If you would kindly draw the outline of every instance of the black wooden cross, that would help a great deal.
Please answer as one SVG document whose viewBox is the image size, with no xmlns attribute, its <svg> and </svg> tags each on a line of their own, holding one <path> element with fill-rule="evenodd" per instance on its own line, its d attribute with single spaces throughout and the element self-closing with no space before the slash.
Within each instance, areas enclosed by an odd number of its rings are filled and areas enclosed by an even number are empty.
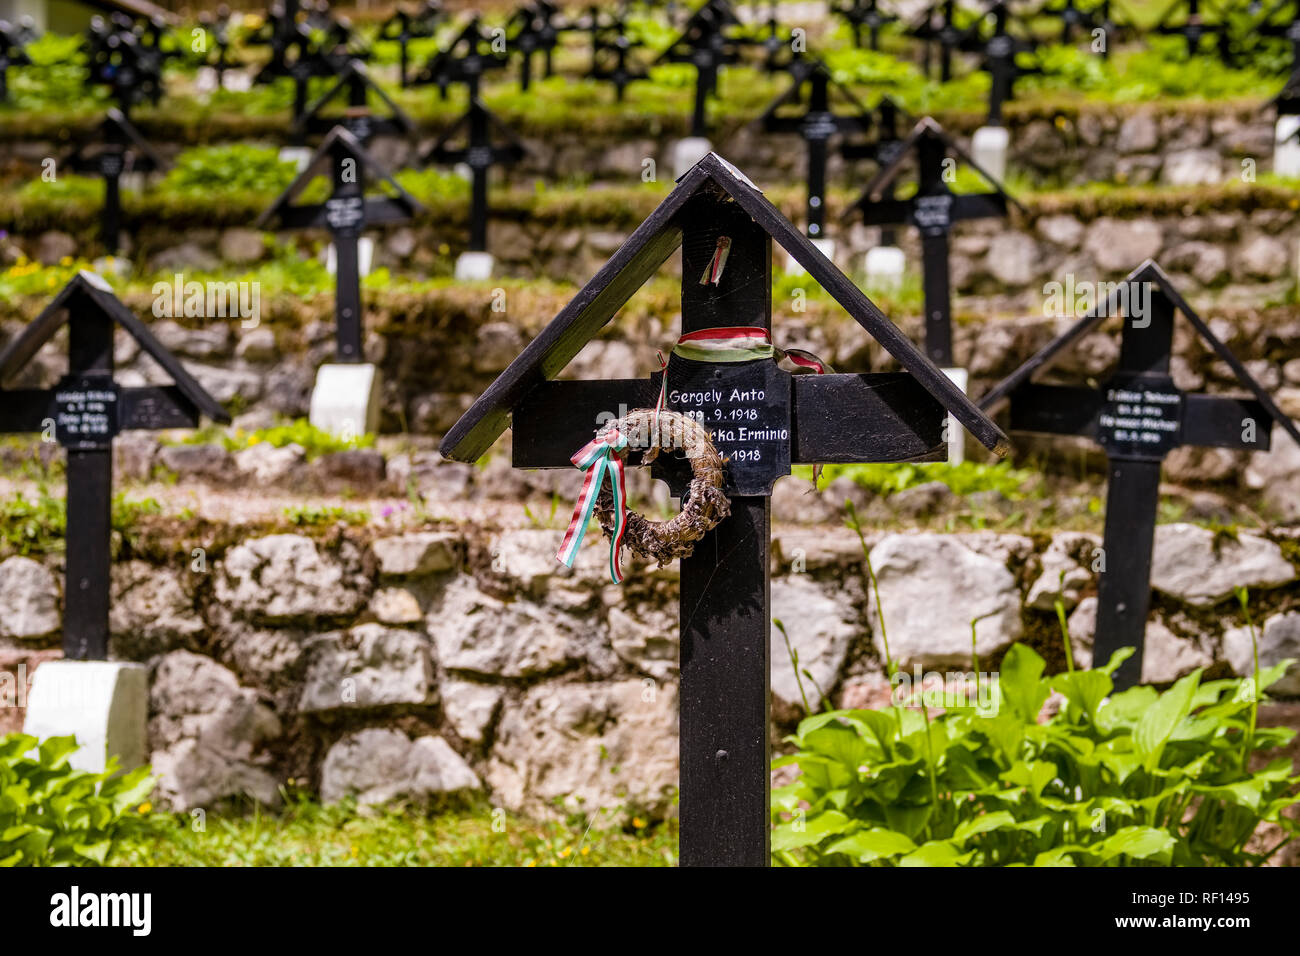
<svg viewBox="0 0 1300 956">
<path fill-rule="evenodd" d="M 125 26 L 115 23 L 107 23 L 100 17 L 93 17 L 85 43 L 89 84 L 107 86 L 123 114 L 127 116 L 133 107 L 146 100 L 156 103 L 162 96 L 162 57 L 146 47 L 131 27 L 128 19 Z"/>
<path fill-rule="evenodd" d="M 1153 30 L 1157 33 L 1185 38 L 1187 55 L 1194 56 L 1200 52 L 1204 40 L 1213 39 L 1218 54 L 1223 62 L 1230 64 L 1233 60 L 1230 34 L 1226 22 L 1208 22 L 1202 13 L 1200 0 L 1175 0 L 1161 16 Z M 1173 23 L 1179 13 L 1185 11 L 1185 15 L 1179 22 Z"/>
<path fill-rule="evenodd" d="M 989 392 L 979 403 L 990 414 L 1009 403 L 1011 431 L 1084 436 L 1096 441 L 1107 454 L 1109 466 L 1104 541 L 1104 566 L 1100 573 L 1094 661 L 1102 664 L 1120 647 L 1134 647 L 1137 651 L 1117 672 L 1117 686 L 1130 686 L 1140 679 L 1146 619 L 1150 603 L 1150 569 L 1162 461 L 1170 451 L 1179 446 L 1219 447 L 1258 451 L 1269 450 L 1272 424 L 1277 423 L 1300 443 L 1300 431 L 1180 295 L 1158 265 L 1148 260 L 1123 281 L 1108 297 Z M 1185 392 L 1176 387 L 1169 372 L 1176 312 L 1181 314 L 1254 398 L 1238 398 Z M 1124 315 L 1120 354 L 1115 372 L 1100 389 L 1038 384 L 1036 380 L 1048 371 L 1082 339 L 1110 317 Z"/>
<path fill-rule="evenodd" d="M 923 41 L 923 73 L 930 75 L 935 53 L 937 47 L 940 80 L 947 83 L 952 77 L 952 65 L 953 53 L 960 47 L 964 33 L 957 26 L 954 19 L 956 7 L 955 0 L 937 0 L 924 10 L 908 31 L 909 36 Z"/>
<path fill-rule="evenodd" d="M 740 62 L 742 43 L 727 32 L 741 23 L 727 0 L 708 0 L 689 17 L 681 33 L 658 59 L 657 63 L 689 63 L 696 69 L 696 79 L 690 135 L 694 137 L 707 137 L 706 107 L 708 98 L 715 94 L 720 70 L 724 65 Z"/>
<path fill-rule="evenodd" d="M 438 85 L 442 99 L 446 99 L 448 90 L 452 84 L 461 83 L 467 87 L 471 101 L 477 97 L 482 77 L 489 71 L 505 68 L 508 63 L 508 53 L 504 50 L 496 50 L 492 37 L 483 32 L 480 18 L 475 15 L 445 49 L 439 51 L 427 60 L 423 68 L 411 81 L 412 85 Z"/>
<path fill-rule="evenodd" d="M 340 65 L 326 55 L 324 48 L 316 42 L 305 23 L 293 23 L 286 37 L 277 34 L 272 44 L 272 57 L 254 76 L 253 82 L 257 84 L 269 84 L 286 77 L 293 81 L 295 90 L 292 114 L 294 122 L 303 116 L 308 107 L 310 83 L 313 78 L 335 76 Z"/>
<path fill-rule="evenodd" d="M 708 423 L 716 445 L 729 459 L 725 485 L 732 511 L 680 564 L 680 860 L 683 865 L 769 865 L 769 645 L 771 612 L 769 586 L 770 496 L 773 483 L 796 463 L 932 460 L 943 453 L 944 414 L 950 409 L 986 446 L 1002 452 L 1006 439 L 941 372 L 738 171 L 712 153 L 681 177 L 675 189 L 595 276 L 486 391 L 441 441 L 443 456 L 468 463 L 479 460 L 508 426 L 512 428 L 513 464 L 525 468 L 571 468 L 570 457 L 606 420 L 655 404 L 661 373 L 646 379 L 555 381 L 555 377 L 680 246 L 682 333 L 736 326 L 770 328 L 773 240 L 791 254 L 907 372 L 792 376 L 769 358 L 731 364 L 671 359 L 668 365 L 668 406 Z M 688 474 L 680 457 L 659 455 L 651 469 L 680 497 Z M 731 250 L 720 272 L 712 267 L 723 237 Z"/>
<path fill-rule="evenodd" d="M 1112 17 L 1110 0 L 1103 0 L 1089 8 L 1082 7 L 1074 0 L 1061 0 L 1057 3 L 1045 5 L 1040 11 L 1041 15 L 1053 17 L 1061 22 L 1060 44 L 1071 44 L 1076 33 L 1091 35 L 1093 31 L 1100 29 L 1105 34 L 1105 42 L 1100 51 L 1103 58 L 1108 57 L 1110 50 L 1110 43 L 1114 39 L 1118 26 Z"/>
<path fill-rule="evenodd" d="M 617 102 L 623 101 L 626 89 L 631 83 L 647 79 L 647 73 L 630 61 L 631 50 L 644 45 L 641 41 L 633 39 L 627 35 L 624 16 L 621 11 L 612 11 L 607 18 L 603 17 L 601 9 L 593 6 L 589 10 L 587 22 L 591 37 L 591 66 L 585 77 L 593 80 L 613 83 Z"/>
<path fill-rule="evenodd" d="M 848 89 L 835 82 L 825 63 L 820 60 L 802 60 L 792 67 L 793 85 L 770 105 L 760 119 L 766 132 L 797 132 L 805 142 L 807 153 L 807 235 L 814 239 L 824 237 L 826 173 L 829 139 L 836 134 L 864 133 L 873 125 L 870 111 L 854 97 Z M 832 111 L 830 97 L 832 86 L 848 101 L 853 113 L 838 115 Z M 801 114 L 790 115 L 790 105 L 805 106 Z"/>
<path fill-rule="evenodd" d="M 559 41 L 560 26 L 557 22 L 558 8 L 548 0 L 528 0 L 508 21 L 506 26 L 510 47 L 520 52 L 520 88 L 525 91 L 530 88 L 533 72 L 533 55 L 540 53 L 543 58 L 543 77 L 552 76 L 554 50 Z"/>
<path fill-rule="evenodd" d="M 121 208 L 120 177 L 125 173 L 162 171 L 168 164 L 146 141 L 121 110 L 112 107 L 98 126 L 95 137 L 79 145 L 61 161 L 76 172 L 100 175 L 104 179 L 105 192 L 101 215 L 101 241 L 107 255 L 115 255 L 118 250 L 121 226 Z"/>
<path fill-rule="evenodd" d="M 307 135 L 324 135 L 338 125 L 343 125 L 364 147 L 376 136 L 409 137 L 414 133 L 415 127 L 412 121 L 372 78 L 365 64 L 357 60 L 351 60 L 343 67 L 337 82 L 298 118 L 294 126 L 294 136 L 299 139 Z M 326 112 L 326 108 L 345 97 L 348 103 L 342 117 Z M 384 112 L 377 114 L 371 104 L 372 98 L 378 101 Z"/>
<path fill-rule="evenodd" d="M 393 15 L 381 25 L 377 37 L 381 40 L 398 42 L 399 46 L 399 70 L 400 84 L 404 89 L 408 84 L 409 44 L 413 40 L 433 37 L 445 16 L 441 0 L 425 0 L 414 15 L 399 6 Z"/>
<path fill-rule="evenodd" d="M 468 165 L 472 174 L 469 252 L 486 252 L 489 208 L 488 197 L 489 174 L 493 166 L 514 164 L 524 157 L 526 151 L 522 143 L 506 125 L 487 109 L 478 96 L 472 94 L 466 112 L 438 138 L 420 160 L 425 164 L 455 165 L 461 163 Z M 494 130 L 502 139 L 494 143 Z"/>
<path fill-rule="evenodd" d="M 13 24 L 5 20 L 0 20 L 0 104 L 7 99 L 8 72 L 10 68 L 30 65 L 31 61 L 24 49 L 27 39 L 29 28 L 23 24 Z"/>
<path fill-rule="evenodd" d="M 882 11 L 877 0 L 842 0 L 832 6 L 831 12 L 845 20 L 853 31 L 855 46 L 863 47 L 863 31 L 866 30 L 869 41 L 869 48 L 874 51 L 879 49 L 879 36 L 882 29 L 889 24 L 898 21 L 898 17 Z"/>
<path fill-rule="evenodd" d="M 923 118 L 900 146 L 892 162 L 880 170 L 857 201 L 845 213 L 845 218 L 858 214 L 866 225 L 916 225 L 922 241 L 926 355 L 943 368 L 953 367 L 949 265 L 949 236 L 954 223 L 962 220 L 1007 216 L 1008 203 L 1020 205 L 929 117 Z M 958 158 L 976 170 L 993 188 L 992 192 L 956 194 L 949 188 L 945 167 L 955 171 Z M 885 189 L 895 180 L 909 156 L 915 156 L 918 178 L 916 194 L 908 199 L 886 198 Z"/>
<path fill-rule="evenodd" d="M 1291 45 L 1291 64 L 1288 78 L 1282 90 L 1272 102 L 1279 116 L 1300 114 L 1300 5 L 1295 4 L 1293 0 L 1280 0 L 1277 4 L 1261 17 L 1253 29 L 1258 35 L 1285 38 Z M 1291 20 L 1284 22 L 1274 20 L 1276 14 L 1287 9 L 1291 10 Z"/>
<path fill-rule="evenodd" d="M 66 448 L 66 539 L 63 637 L 65 658 L 80 660 L 106 660 L 109 633 L 110 557 L 113 439 L 121 430 L 195 427 L 202 415 L 220 423 L 231 421 L 224 409 L 187 373 L 181 364 L 113 294 L 109 286 L 97 275 L 82 271 L 53 299 L 49 306 L 0 352 L 0 433 L 44 432 Z M 175 382 L 169 386 L 121 387 L 114 380 L 113 331 L 120 324 Z M 67 372 L 53 388 L 4 388 L 64 324 L 69 327 Z"/>
<path fill-rule="evenodd" d="M 900 155 L 905 141 L 904 122 L 914 122 L 907 112 L 888 96 L 881 96 L 872 116 L 871 124 L 875 135 L 867 142 L 844 142 L 839 149 L 844 159 L 869 159 L 874 162 L 878 171 L 890 166 Z M 896 246 L 896 231 L 891 225 L 881 225 L 881 246 Z M 892 179 L 881 186 L 880 193 L 882 199 L 888 201 L 894 199 L 896 184 Z"/>
<path fill-rule="evenodd" d="M 336 252 L 336 355 L 339 363 L 364 362 L 362 335 L 363 330 L 358 241 L 366 227 L 405 221 L 423 210 L 420 204 L 396 183 L 391 176 L 343 126 L 337 126 L 328 134 L 300 175 L 257 220 L 258 228 L 308 229 L 329 228 Z M 294 205 L 294 199 L 320 175 L 330 175 L 333 195 L 322 204 Z M 366 188 L 370 183 L 388 190 L 386 194 L 366 196 Z"/>
<path fill-rule="evenodd" d="M 1021 66 L 1017 61 L 1017 55 L 1034 51 L 1037 47 L 1032 41 L 1014 36 L 1008 30 L 1009 9 L 1007 0 L 994 0 L 982 16 L 965 35 L 961 45 L 962 49 L 980 54 L 982 69 L 990 75 L 991 80 L 987 121 L 989 125 L 1001 125 L 1003 103 L 1012 99 L 1016 78 L 1041 71 L 1037 68 Z M 992 31 L 986 38 L 982 29 L 991 17 L 993 26 Z"/>
<path fill-rule="evenodd" d="M 212 38 L 215 54 L 205 52 L 199 59 L 200 64 L 208 66 L 212 69 L 216 77 L 216 85 L 219 90 L 224 86 L 224 74 L 231 69 L 237 69 L 245 65 L 242 61 L 230 58 L 230 27 L 231 11 L 225 4 L 221 4 L 214 13 L 205 11 L 199 15 L 199 22 Z"/>
</svg>

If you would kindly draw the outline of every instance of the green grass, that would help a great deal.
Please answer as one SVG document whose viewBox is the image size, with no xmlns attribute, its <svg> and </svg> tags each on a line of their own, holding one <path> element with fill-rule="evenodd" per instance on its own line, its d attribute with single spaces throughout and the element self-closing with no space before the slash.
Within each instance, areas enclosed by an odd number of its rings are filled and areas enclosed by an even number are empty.
<svg viewBox="0 0 1300 956">
<path fill-rule="evenodd" d="M 540 823 L 486 807 L 435 812 L 393 809 L 362 811 L 349 804 L 323 806 L 306 798 L 295 798 L 279 813 L 253 812 L 242 815 L 208 815 L 204 821 L 185 814 L 150 813 L 116 849 L 108 863 L 123 866 L 668 866 L 677 863 L 677 828 L 675 822 L 652 824 L 634 817 L 621 828 L 599 829 L 580 817 Z"/>
</svg>

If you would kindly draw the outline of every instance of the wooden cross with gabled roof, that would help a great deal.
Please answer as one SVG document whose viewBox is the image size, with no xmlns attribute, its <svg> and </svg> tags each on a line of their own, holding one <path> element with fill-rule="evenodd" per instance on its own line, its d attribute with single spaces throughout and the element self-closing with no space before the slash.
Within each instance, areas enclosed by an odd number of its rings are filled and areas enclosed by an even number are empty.
<svg viewBox="0 0 1300 956">
<path fill-rule="evenodd" d="M 945 450 L 944 421 L 949 411 L 988 448 L 1003 454 L 1007 439 L 898 328 L 737 170 L 712 152 L 695 165 L 596 275 L 487 389 L 442 440 L 445 457 L 474 463 L 511 427 L 513 465 L 526 468 L 572 468 L 570 457 L 606 421 L 656 403 L 662 372 L 645 379 L 556 381 L 558 374 L 678 248 L 682 251 L 682 334 L 738 328 L 770 336 L 773 240 L 784 249 L 906 370 L 893 373 L 790 375 L 771 356 L 742 362 L 698 361 L 675 357 L 667 364 L 667 406 L 708 423 L 716 446 L 728 459 L 725 488 L 732 512 L 681 561 L 680 590 L 680 858 L 683 865 L 769 865 L 769 781 L 770 496 L 773 483 L 795 463 L 894 462 L 942 459 Z M 680 497 L 688 474 L 680 459 L 659 454 L 651 468 Z M 726 247 L 725 265 L 719 266 L 718 251 Z"/>
<path fill-rule="evenodd" d="M 1084 316 L 996 386 L 979 403 L 990 415 L 1009 404 L 1011 431 L 1090 437 L 1102 447 L 1108 458 L 1108 489 L 1093 660 L 1099 664 L 1123 646 L 1137 650 L 1115 673 L 1116 687 L 1130 686 L 1140 680 L 1146 622 L 1150 603 L 1150 572 L 1162 461 L 1172 449 L 1184 445 L 1268 451 L 1273 423 L 1279 425 L 1300 444 L 1300 431 L 1189 305 L 1155 261 L 1147 260 Z M 1254 398 L 1187 393 L 1176 387 L 1170 374 L 1175 314 L 1179 312 Z M 1119 361 L 1111 378 L 1099 388 L 1041 384 L 1036 380 L 1051 370 L 1078 342 L 1112 316 L 1124 315 Z"/>
<path fill-rule="evenodd" d="M 107 659 L 108 635 L 113 438 L 122 430 L 195 427 L 202 415 L 222 424 L 231 421 L 227 412 L 185 370 L 182 365 L 116 297 L 101 276 L 84 271 L 75 276 L 36 319 L 0 352 L 0 433 L 44 432 L 67 449 L 66 541 L 63 636 L 66 659 Z M 113 331 L 119 324 L 172 379 L 173 386 L 120 387 L 114 380 Z M 65 324 L 69 327 L 68 371 L 53 388 L 3 388 Z"/>
<path fill-rule="evenodd" d="M 954 366 L 951 324 L 951 295 L 949 271 L 949 237 L 953 224 L 959 220 L 1006 216 L 1009 203 L 1021 208 L 1005 189 L 964 150 L 931 117 L 923 117 L 899 147 L 891 161 L 879 170 L 858 200 L 843 213 L 846 218 L 858 213 L 866 225 L 914 224 L 921 234 L 925 323 L 925 348 L 930 359 L 945 368 Z M 969 164 L 993 189 L 985 193 L 955 193 L 949 187 L 948 169 L 955 170 L 955 158 Z M 915 195 L 906 199 L 893 198 L 885 193 L 913 155 L 919 176 Z"/>
<path fill-rule="evenodd" d="M 364 63 L 359 60 L 349 60 L 339 73 L 338 81 L 324 94 L 307 108 L 294 124 L 295 137 L 326 134 L 337 125 L 343 125 L 364 147 L 376 136 L 409 137 L 415 130 L 413 122 L 373 79 Z M 342 116 L 326 114 L 325 109 L 346 95 L 347 105 Z M 371 106 L 371 96 L 378 100 L 385 112 L 377 114 Z"/>
<path fill-rule="evenodd" d="M 337 360 L 342 363 L 362 363 L 362 315 L 358 239 L 367 226 L 406 221 L 424 209 L 367 151 L 346 128 L 337 125 L 330 131 L 305 168 L 255 223 L 258 228 L 280 227 L 293 230 L 327 227 L 333 238 L 337 257 L 335 315 Z M 329 173 L 333 188 L 331 197 L 321 204 L 295 205 L 294 201 L 314 179 Z M 385 187 L 389 194 L 366 196 L 368 182 Z"/>
</svg>

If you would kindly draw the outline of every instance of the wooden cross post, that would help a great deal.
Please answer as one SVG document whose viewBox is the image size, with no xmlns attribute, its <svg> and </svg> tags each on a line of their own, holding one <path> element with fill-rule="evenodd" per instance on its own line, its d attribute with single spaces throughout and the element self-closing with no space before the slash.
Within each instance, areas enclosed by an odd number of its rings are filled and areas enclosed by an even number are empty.
<svg viewBox="0 0 1300 956">
<path fill-rule="evenodd" d="M 900 18 L 885 13 L 879 9 L 878 0 L 846 0 L 839 5 L 833 8 L 832 12 L 846 20 L 853 31 L 855 46 L 861 48 L 863 44 L 863 31 L 865 27 L 869 40 L 869 48 L 874 51 L 879 50 L 879 35 L 884 26 L 897 21 Z"/>
<path fill-rule="evenodd" d="M 874 138 L 868 142 L 847 142 L 842 144 L 840 150 L 841 156 L 846 159 L 871 159 L 879 170 L 889 167 L 899 157 L 905 137 L 900 124 L 906 113 L 889 97 L 881 96 L 871 119 L 871 125 L 875 131 Z M 892 226 L 884 225 L 881 229 L 881 246 L 896 246 L 896 231 Z M 892 180 L 881 187 L 881 199 L 893 200 L 895 192 L 895 185 Z"/>
<path fill-rule="evenodd" d="M 1231 39 L 1226 23 L 1208 23 L 1201 12 L 1199 0 L 1177 0 L 1166 12 L 1154 29 L 1159 34 L 1184 37 L 1186 44 L 1187 56 L 1195 56 L 1199 53 L 1203 39 L 1214 38 L 1216 51 L 1224 63 L 1232 63 Z M 1178 11 L 1186 7 L 1186 18 L 1177 24 L 1171 23 Z"/>
<path fill-rule="evenodd" d="M 257 220 L 258 228 L 278 227 L 292 230 L 326 228 L 331 232 L 336 254 L 336 353 L 338 363 L 363 363 L 363 332 L 358 240 L 368 226 L 406 221 L 422 208 L 368 153 L 346 128 L 338 125 L 332 129 L 300 175 Z M 294 205 L 293 201 L 311 181 L 326 172 L 331 178 L 332 194 L 324 204 Z M 368 182 L 385 185 L 392 195 L 365 196 Z"/>
<path fill-rule="evenodd" d="M 1098 306 L 992 390 L 979 404 L 990 413 L 1009 403 L 1011 431 L 1088 437 L 1100 444 L 1108 459 L 1108 489 L 1093 660 L 1101 665 L 1122 646 L 1137 649 L 1116 673 L 1116 687 L 1128 687 L 1140 681 L 1146 623 L 1150 604 L 1150 572 L 1162 461 L 1175 447 L 1192 446 L 1267 451 L 1275 421 L 1300 442 L 1300 432 L 1179 295 L 1161 269 L 1149 260 Z M 1239 398 L 1184 392 L 1175 386 L 1170 373 L 1175 314 L 1180 311 L 1255 398 Z M 1114 374 L 1100 389 L 1038 384 L 1034 381 L 1109 316 L 1124 315 L 1120 355 Z"/>
<path fill-rule="evenodd" d="M 644 70 L 636 69 L 630 61 L 631 49 L 644 45 L 639 41 L 634 41 L 626 34 L 625 20 L 619 11 L 611 12 L 609 22 L 602 21 L 599 8 L 593 7 L 589 13 L 591 33 L 591 66 L 586 75 L 590 79 L 613 83 L 617 102 L 623 102 L 626 88 L 633 82 L 648 79 Z"/>
<path fill-rule="evenodd" d="M 958 49 L 963 35 L 954 23 L 955 0 L 938 0 L 926 8 L 910 30 L 909 35 L 924 42 L 923 71 L 927 76 L 931 73 L 935 49 L 938 47 L 939 81 L 946 82 L 952 79 L 952 61 L 954 51 Z"/>
<path fill-rule="evenodd" d="M 52 388 L 0 389 L 0 433 L 43 433 L 66 448 L 66 542 L 64 608 L 64 657 L 76 660 L 106 660 L 108 651 L 113 438 L 122 430 L 196 427 L 201 413 L 218 422 L 230 422 L 228 414 L 184 370 L 180 364 L 115 297 L 106 283 L 97 275 L 81 271 L 55 298 L 50 305 L 0 353 L 0 386 L 21 371 L 32 357 L 65 323 L 69 326 L 67 374 Z M 172 386 L 120 387 L 114 380 L 114 326 L 122 325 L 176 382 Z"/>
<path fill-rule="evenodd" d="M 1003 450 L 1006 439 L 864 296 L 738 172 L 711 153 L 687 173 L 660 207 L 444 437 L 441 453 L 456 460 L 476 461 L 510 422 L 515 467 L 572 468 L 570 457 L 606 420 L 655 403 L 663 373 L 632 380 L 556 381 L 551 379 L 680 245 L 682 252 L 682 334 L 729 327 L 771 330 L 772 243 L 775 239 L 911 373 L 791 375 L 769 357 L 737 362 L 697 361 L 675 356 L 667 364 L 666 406 L 704 422 L 728 463 L 724 487 L 732 513 L 695 545 L 680 573 L 680 861 L 685 866 L 766 866 L 769 862 L 770 805 L 769 677 L 771 489 L 794 463 L 932 460 L 943 447 L 943 421 L 949 408 L 990 447 Z M 689 485 L 689 470 L 680 456 L 658 455 L 651 469 L 679 497 Z M 717 258 L 722 247 L 729 251 L 721 267 Z"/>
<path fill-rule="evenodd" d="M 490 71 L 505 68 L 508 62 L 508 53 L 494 49 L 493 39 L 483 32 L 480 19 L 476 16 L 471 19 L 445 50 L 441 50 L 429 59 L 421 70 L 411 81 L 411 85 L 438 85 L 442 99 L 446 99 L 449 87 L 457 82 L 465 85 L 471 102 L 477 98 L 482 76 Z"/>
<path fill-rule="evenodd" d="M 810 238 L 822 238 L 824 233 L 826 176 L 829 140 L 835 134 L 866 132 L 872 125 L 870 111 L 855 100 L 847 89 L 835 84 L 857 110 L 853 114 L 837 115 L 831 110 L 830 89 L 833 82 L 829 69 L 820 61 L 802 61 L 793 68 L 794 82 L 790 89 L 770 105 L 761 118 L 764 130 L 768 132 L 797 132 L 805 142 L 807 153 L 807 233 Z M 801 115 L 788 115 L 781 110 L 788 104 L 802 102 L 805 87 L 807 91 L 807 106 Z"/>
<path fill-rule="evenodd" d="M 399 44 L 399 73 L 400 85 L 405 89 L 408 84 L 409 54 L 409 45 L 412 40 L 433 37 L 444 15 L 440 0 L 427 0 L 414 15 L 399 7 L 391 17 L 381 25 L 377 38 L 381 40 L 394 41 Z"/>
<path fill-rule="evenodd" d="M 158 171 L 166 168 L 166 162 L 155 152 L 121 110 L 112 107 L 97 128 L 97 137 L 80 145 L 63 159 L 63 163 L 77 172 L 97 174 L 104 180 L 105 192 L 101 213 L 101 241 L 107 255 L 115 255 L 118 249 L 121 227 L 121 206 L 120 177 L 125 173 Z"/>
<path fill-rule="evenodd" d="M 361 61 L 351 60 L 343 67 L 337 82 L 299 117 L 294 126 L 295 136 L 300 139 L 307 135 L 324 135 L 340 123 L 365 147 L 376 136 L 410 137 L 416 129 L 411 120 L 371 77 L 367 68 Z M 327 115 L 326 110 L 333 102 L 345 98 L 348 103 L 342 116 Z M 377 113 L 371 106 L 372 95 L 381 105 L 385 112 Z"/>
<path fill-rule="evenodd" d="M 989 125 L 1001 125 L 1003 103 L 1012 99 L 1016 78 L 1039 70 L 1020 66 L 1016 60 L 1017 54 L 1030 52 L 1035 48 L 1032 42 L 1015 37 L 1008 30 L 1009 11 L 1005 0 L 994 0 L 983 18 L 972 27 L 962 47 L 981 54 L 983 70 L 989 73 L 991 80 L 987 121 Z M 981 37 L 980 30 L 987 17 L 993 18 L 993 31 L 986 39 Z"/>
<path fill-rule="evenodd" d="M 30 60 L 24 49 L 26 32 L 23 26 L 10 24 L 8 21 L 0 20 L 0 104 L 7 99 L 8 72 L 10 68 L 30 65 Z"/>
<path fill-rule="evenodd" d="M 1006 216 L 1008 203 L 1013 202 L 1002 187 L 952 141 L 932 119 L 923 118 L 903 143 L 891 164 L 880 171 L 856 203 L 846 211 L 846 217 L 858 213 L 866 225 L 915 225 L 920 232 L 922 245 L 926 355 L 943 368 L 953 367 L 949 262 L 949 237 L 954 223 L 970 219 Z M 947 184 L 946 163 L 956 162 L 949 156 L 962 158 L 995 187 L 991 193 L 954 194 Z M 910 199 L 885 198 L 884 189 L 893 182 L 908 154 L 915 154 L 919 182 L 916 194 Z"/>
<path fill-rule="evenodd" d="M 738 44 L 726 34 L 727 29 L 740 23 L 735 13 L 725 0 L 709 0 L 688 19 L 681 34 L 659 59 L 660 63 L 690 63 L 697 71 L 690 133 L 692 137 L 707 137 L 707 123 L 706 108 L 708 98 L 716 93 L 720 67 L 739 60 Z"/>
</svg>

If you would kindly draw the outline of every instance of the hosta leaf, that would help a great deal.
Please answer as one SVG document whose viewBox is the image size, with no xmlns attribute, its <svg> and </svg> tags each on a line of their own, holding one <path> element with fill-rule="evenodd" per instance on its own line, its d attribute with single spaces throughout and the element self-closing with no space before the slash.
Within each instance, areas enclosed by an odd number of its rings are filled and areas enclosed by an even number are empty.
<svg viewBox="0 0 1300 956">
<path fill-rule="evenodd" d="M 1200 668 L 1176 682 L 1171 688 L 1160 695 L 1156 702 L 1143 713 L 1134 730 L 1133 743 L 1148 770 L 1158 765 L 1165 746 L 1177 726 L 1188 714 L 1201 672 Z"/>
<path fill-rule="evenodd" d="M 774 851 L 787 850 L 816 844 L 828 836 L 841 833 L 858 826 L 843 813 L 837 810 L 828 810 L 803 819 L 797 819 L 779 825 L 774 829 L 772 837 L 772 847 Z"/>
<path fill-rule="evenodd" d="M 1027 646 L 1015 644 L 1007 652 L 1002 661 L 999 679 L 1001 699 L 1021 719 L 1030 723 L 1035 721 L 1050 692 L 1046 682 L 1042 678 L 1045 665 L 1043 658 Z"/>
<path fill-rule="evenodd" d="M 1015 819 L 1010 812 L 1004 810 L 984 814 L 966 821 L 959 825 L 953 833 L 952 840 L 958 846 L 964 845 L 966 841 L 976 835 L 1007 826 L 1015 825 Z"/>
<path fill-rule="evenodd" d="M 1146 826 L 1129 826 L 1120 830 L 1103 840 L 1086 848 L 1087 852 L 1102 861 L 1108 861 L 1122 855 L 1138 859 L 1156 859 L 1171 852 L 1175 842 L 1174 837 L 1167 831 Z"/>
<path fill-rule="evenodd" d="M 78 746 L 74 736 L 49 737 L 39 745 L 39 755 L 42 765 L 51 768 L 59 768 L 70 754 L 74 752 Z"/>
<path fill-rule="evenodd" d="M 899 866 L 922 867 L 947 867 L 958 866 L 968 862 L 973 855 L 974 851 L 963 853 L 949 841 L 930 841 L 900 859 Z"/>
<path fill-rule="evenodd" d="M 916 845 L 903 834 L 881 828 L 857 832 L 837 841 L 826 848 L 827 853 L 842 853 L 864 863 L 908 853 L 916 849 Z"/>
</svg>

